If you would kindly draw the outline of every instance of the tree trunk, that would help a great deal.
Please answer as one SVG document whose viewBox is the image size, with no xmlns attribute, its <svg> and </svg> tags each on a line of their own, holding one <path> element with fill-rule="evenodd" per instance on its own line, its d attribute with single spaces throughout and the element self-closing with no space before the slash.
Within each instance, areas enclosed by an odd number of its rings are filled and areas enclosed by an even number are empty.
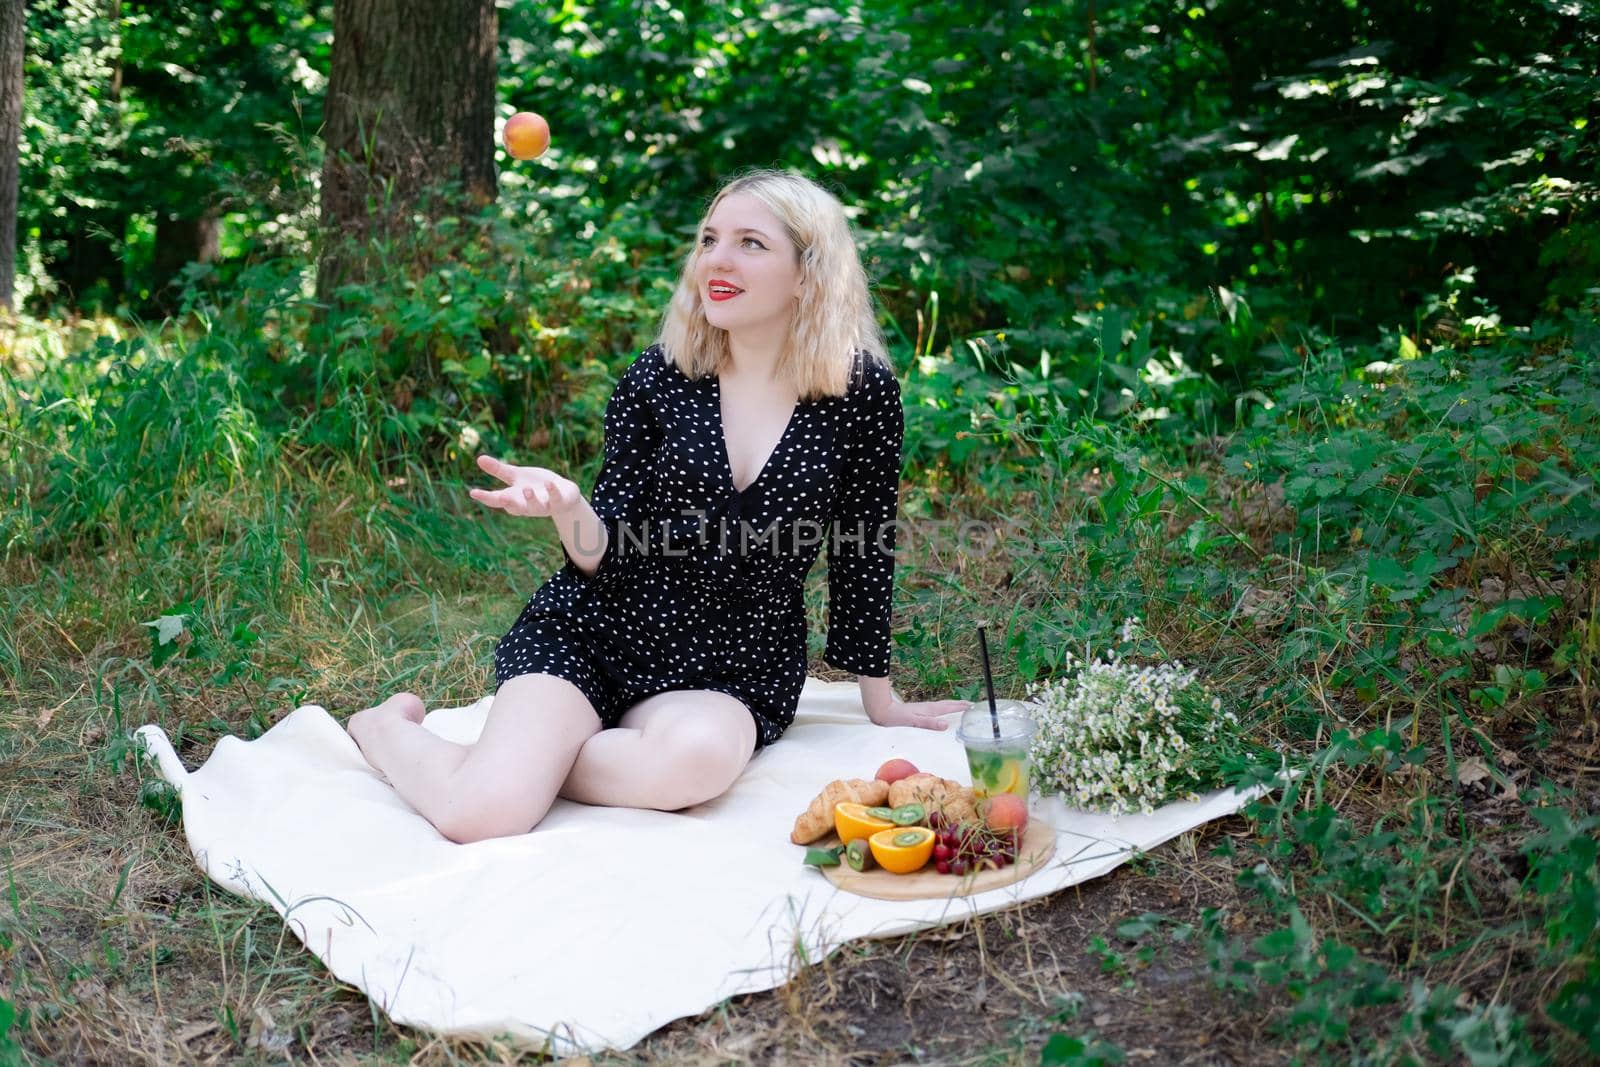
<svg viewBox="0 0 1600 1067">
<path fill-rule="evenodd" d="M 17 244 L 17 221 L 19 186 L 19 158 L 23 88 L 25 0 L 0 0 L 0 307 L 13 311 Z"/>
<path fill-rule="evenodd" d="M 205 264 L 216 262 L 219 257 L 220 218 L 209 210 L 199 218 L 176 218 L 161 216 L 157 218 L 151 275 L 156 288 L 150 300 L 150 310 L 160 314 L 168 314 L 176 310 L 179 278 L 184 267 L 193 262 Z"/>
<path fill-rule="evenodd" d="M 321 240 L 317 286 L 319 301 L 329 304 L 336 287 L 394 270 L 394 262 L 366 254 L 373 243 L 415 234 L 411 213 L 420 206 L 437 219 L 451 207 L 449 201 L 421 203 L 422 190 L 448 184 L 477 208 L 496 198 L 493 133 L 497 21 L 494 0 L 336 0 L 331 72 L 326 96 L 324 134 L 326 151 L 321 186 Z"/>
</svg>

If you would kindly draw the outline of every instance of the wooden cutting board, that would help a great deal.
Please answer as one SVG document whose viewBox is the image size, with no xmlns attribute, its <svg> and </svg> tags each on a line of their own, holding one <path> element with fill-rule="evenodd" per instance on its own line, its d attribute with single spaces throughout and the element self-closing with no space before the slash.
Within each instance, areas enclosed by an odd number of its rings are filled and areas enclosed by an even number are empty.
<svg viewBox="0 0 1600 1067">
<path fill-rule="evenodd" d="M 962 876 L 938 873 L 931 860 L 923 869 L 910 874 L 897 874 L 875 867 L 860 873 L 843 864 L 819 868 L 827 879 L 839 888 L 867 897 L 886 900 L 940 899 L 969 895 L 1010 885 L 1034 873 L 1047 862 L 1055 850 L 1056 834 L 1053 828 L 1039 818 L 1030 818 L 1015 863 L 997 870 L 984 870 Z M 840 845 L 840 837 L 831 833 L 825 838 L 814 843 L 809 847 L 830 848 Z"/>
</svg>

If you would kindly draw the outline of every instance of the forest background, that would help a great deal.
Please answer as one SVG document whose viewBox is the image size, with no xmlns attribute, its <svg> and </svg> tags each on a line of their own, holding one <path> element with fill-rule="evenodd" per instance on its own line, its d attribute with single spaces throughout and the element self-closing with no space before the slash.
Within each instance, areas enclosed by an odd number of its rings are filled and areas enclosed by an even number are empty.
<svg viewBox="0 0 1600 1067">
<path fill-rule="evenodd" d="M 467 1047 L 396 1029 L 283 936 L 271 909 L 217 897 L 189 863 L 171 796 L 139 764 L 129 729 L 160 721 L 194 764 L 224 735 L 255 736 L 302 701 L 347 713 L 403 686 L 434 703 L 465 703 L 490 690 L 492 644 L 561 553 L 545 525 L 482 516 L 466 496 L 479 450 L 549 466 L 592 486 L 609 387 L 654 331 L 709 193 L 742 167 L 794 166 L 829 186 L 851 210 L 901 375 L 908 419 L 902 518 L 986 522 L 982 544 L 918 538 L 896 573 L 896 687 L 909 698 L 978 695 L 975 622 L 990 622 L 999 686 L 1010 693 L 1114 642 L 1126 617 L 1143 620 L 1137 656 L 1199 665 L 1256 739 L 1306 773 L 1293 786 L 1132 865 L 1085 894 L 1021 907 L 986 949 L 978 921 L 932 949 L 963 980 L 888 1015 L 864 1008 L 865 983 L 904 994 L 914 937 L 819 961 L 780 991 L 736 1000 L 656 1034 L 633 1055 L 670 1062 L 742 1041 L 739 1056 L 875 1054 L 995 1062 L 1577 1062 L 1600 1053 L 1600 881 L 1596 870 L 1597 466 L 1600 462 L 1600 12 L 1579 0 L 1439 3 L 733 3 L 380 4 L 7 2 L 0 104 L 11 103 L 16 251 L 0 358 L 0 832 L 8 895 L 0 914 L 0 1061 L 319 1052 L 444 1060 Z M 496 152 L 496 128 L 516 109 L 548 119 L 552 149 L 531 163 Z M 807 585 L 814 673 L 823 677 L 824 581 Z M 985 973 L 1000 991 L 980 1004 L 968 993 Z"/>
</svg>

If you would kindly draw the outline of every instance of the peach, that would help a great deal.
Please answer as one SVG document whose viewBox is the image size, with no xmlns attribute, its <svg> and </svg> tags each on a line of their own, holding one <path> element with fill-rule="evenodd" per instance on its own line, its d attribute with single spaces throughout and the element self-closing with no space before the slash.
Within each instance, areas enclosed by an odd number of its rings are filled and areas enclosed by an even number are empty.
<svg viewBox="0 0 1600 1067">
<path fill-rule="evenodd" d="M 1019 840 L 1025 830 L 1028 822 L 1028 813 L 1026 803 L 1020 796 L 1008 793 L 999 793 L 989 797 L 982 804 L 982 814 L 986 825 L 989 829 L 999 831 L 1014 830 Z"/>
<path fill-rule="evenodd" d="M 542 155 L 547 148 L 550 140 L 550 132 L 546 120 L 538 114 L 530 112 L 517 112 L 506 121 L 502 134 L 503 142 L 510 155 L 519 160 L 529 160 Z"/>
<path fill-rule="evenodd" d="M 909 761 L 902 758 L 896 758 L 885 762 L 876 773 L 875 778 L 890 784 L 919 773 L 918 768 Z"/>
</svg>

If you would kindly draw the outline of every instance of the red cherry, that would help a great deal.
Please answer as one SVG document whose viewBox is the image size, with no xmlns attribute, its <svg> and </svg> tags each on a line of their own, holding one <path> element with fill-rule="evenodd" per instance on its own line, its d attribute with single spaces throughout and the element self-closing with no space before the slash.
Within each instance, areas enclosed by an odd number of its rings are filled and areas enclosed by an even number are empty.
<svg viewBox="0 0 1600 1067">
<path fill-rule="evenodd" d="M 964 859 L 957 859 L 950 864 L 950 872 L 962 877 L 967 873 L 968 867 L 968 861 Z"/>
<path fill-rule="evenodd" d="M 950 862 L 944 859 L 936 860 L 935 866 L 936 870 L 939 874 L 948 874 L 952 871 Z"/>
</svg>

